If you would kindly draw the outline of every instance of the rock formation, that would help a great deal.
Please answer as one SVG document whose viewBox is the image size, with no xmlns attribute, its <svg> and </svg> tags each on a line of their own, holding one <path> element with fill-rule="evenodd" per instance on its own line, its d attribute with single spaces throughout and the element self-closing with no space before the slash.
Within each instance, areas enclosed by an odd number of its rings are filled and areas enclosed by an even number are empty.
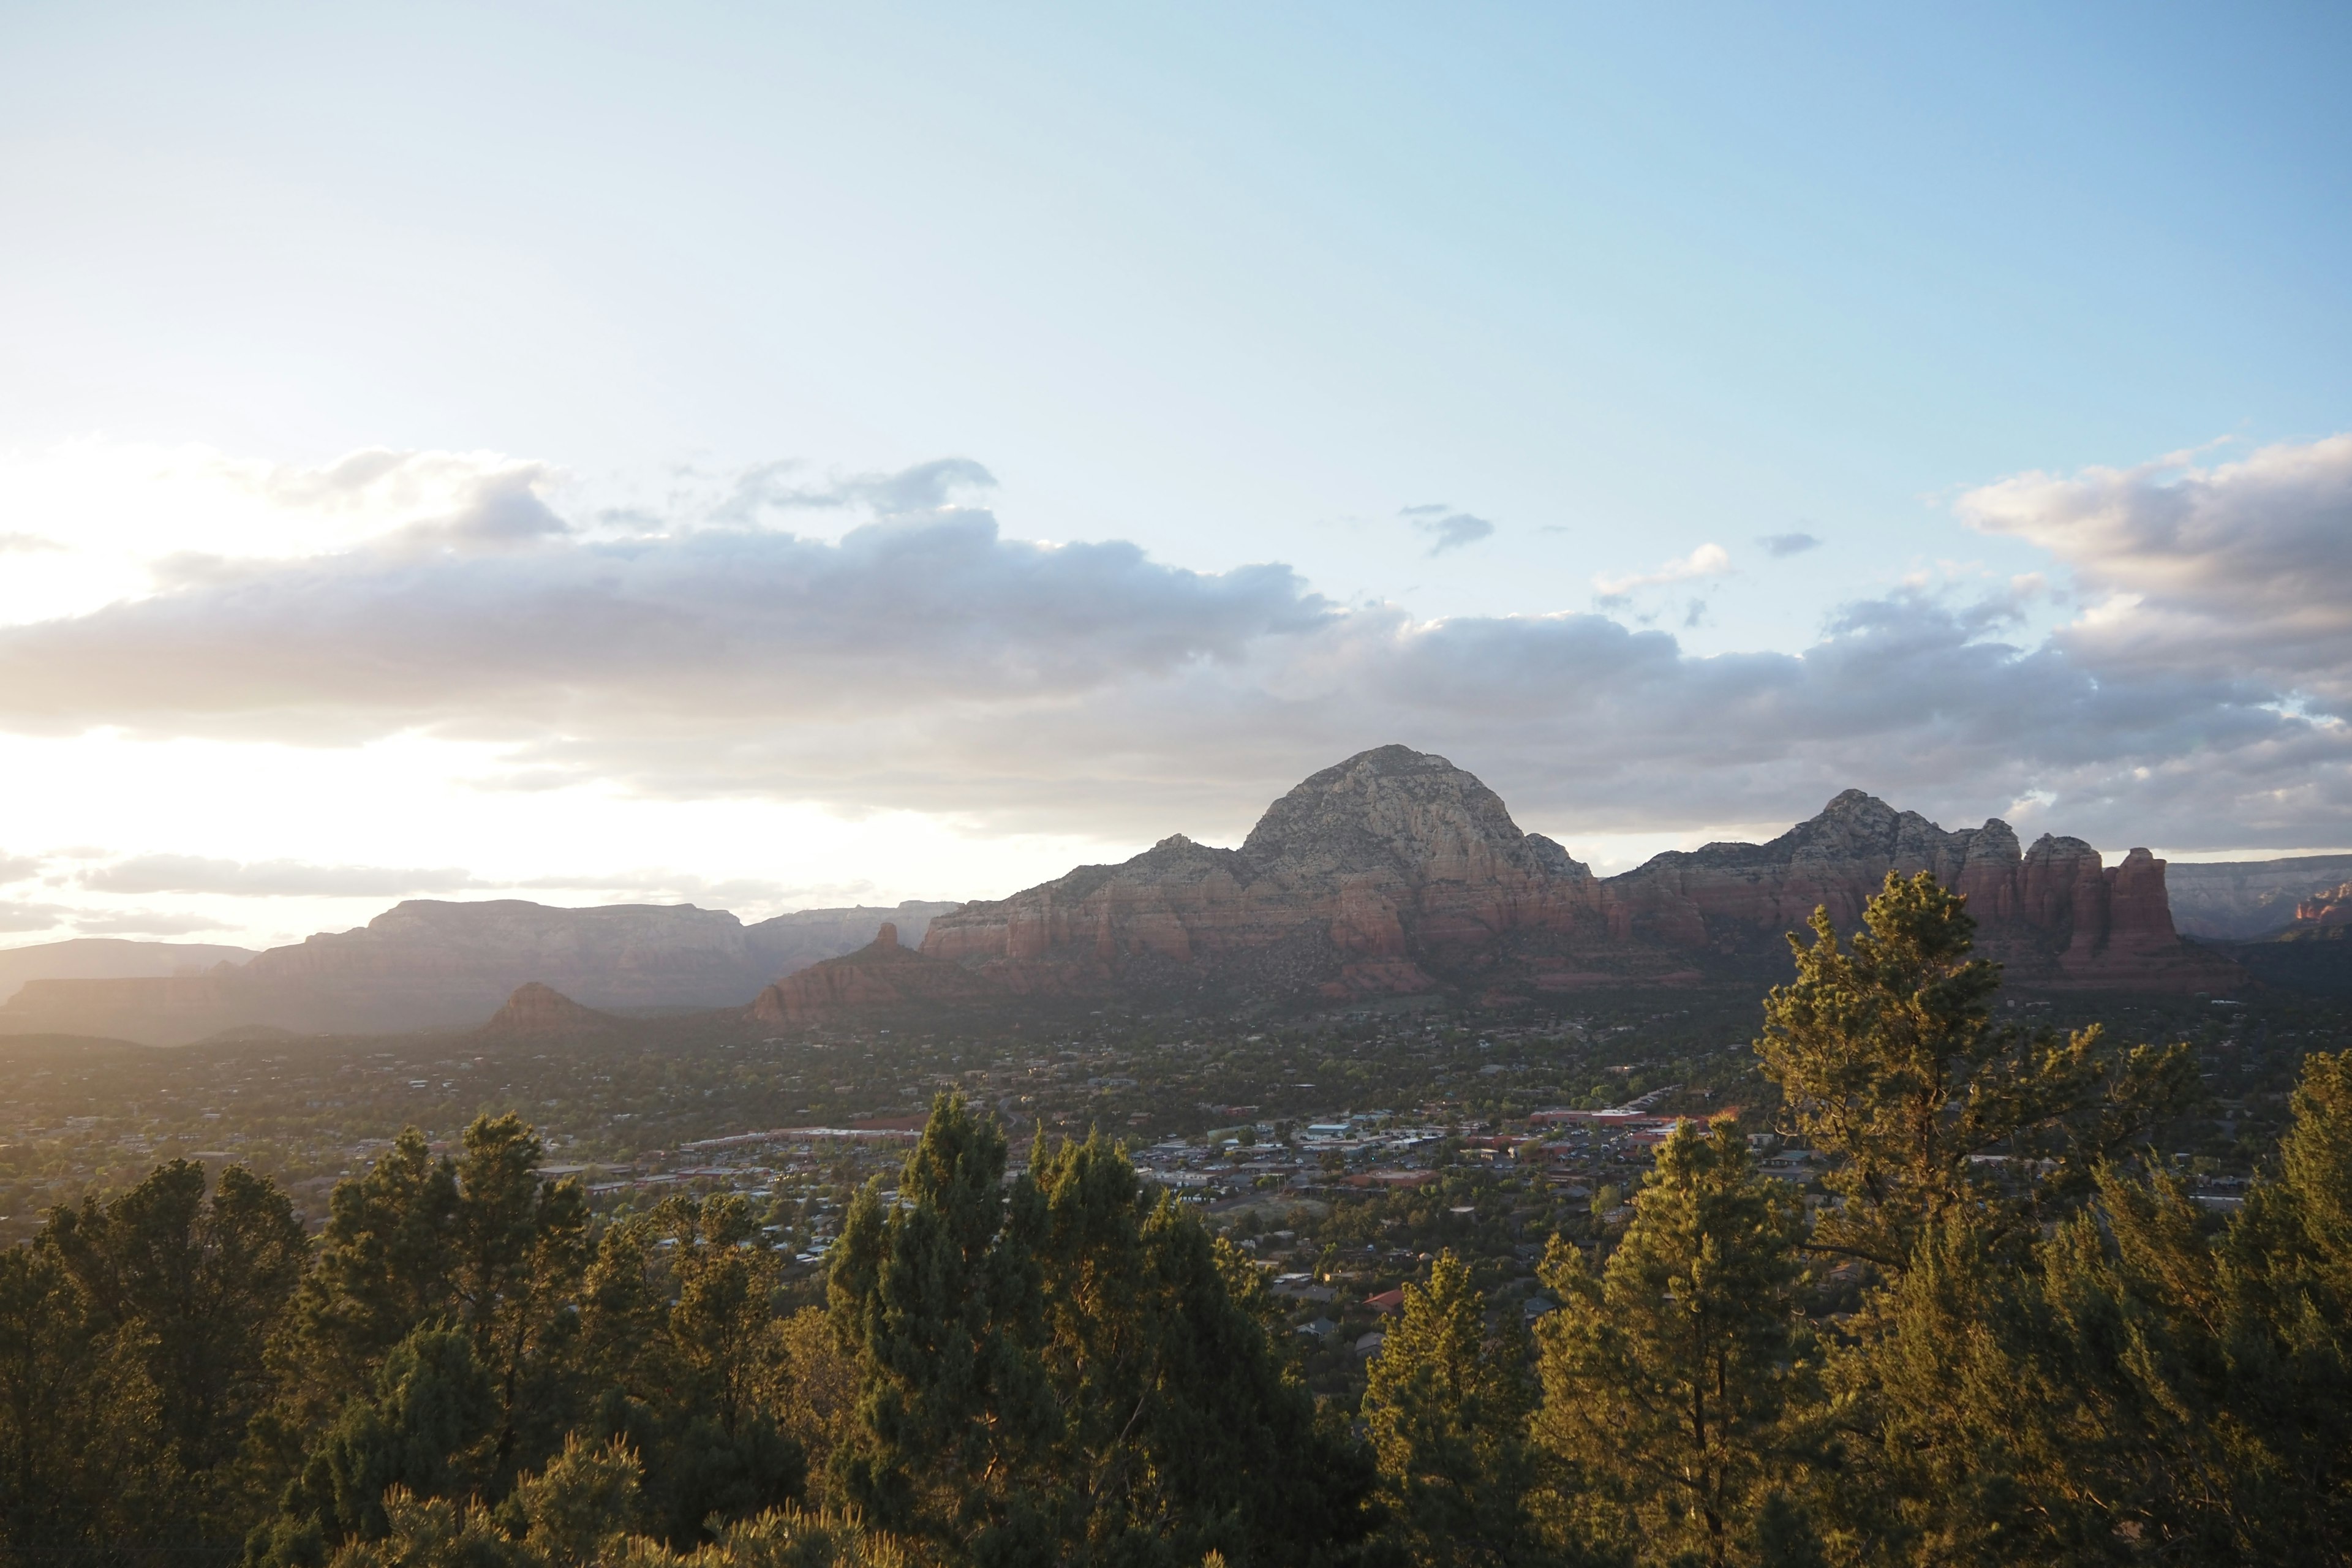
<svg viewBox="0 0 2352 1568">
<path fill-rule="evenodd" d="M 1552 840 L 1521 833 L 1495 793 L 1444 759 L 1392 746 L 1366 752 L 1309 777 L 1271 806 L 1238 850 L 1203 847 L 1177 835 L 1118 867 L 1090 866 L 1006 900 L 969 905 L 933 921 L 922 952 L 973 968 L 1013 994 L 1091 994 L 1115 984 L 1259 994 L 1391 994 L 1430 989 L 1439 973 L 1490 962 L 1501 941 L 1535 934 L 1554 944 L 1580 932 L 1598 940 L 1602 930 L 1597 883 Z"/>
<path fill-rule="evenodd" d="M 746 926 L 730 913 L 683 906 L 625 905 L 568 910 L 513 900 L 466 902 L 406 900 L 359 929 L 319 935 L 201 973 L 143 978 L 31 980 L 0 1011 L 0 1033 L 56 1032 L 108 1036 L 153 1044 L 182 1044 L 241 1026 L 262 1025 L 308 1034 L 397 1033 L 429 1027 L 471 1027 L 527 982 L 541 981 L 591 1006 L 610 1009 L 718 1008 L 744 1005 L 778 975 L 859 947 L 887 921 L 919 929 L 949 904 L 802 911 Z"/>
<path fill-rule="evenodd" d="M 963 1005 L 1002 1000 L 1005 994 L 984 978 L 958 963 L 925 956 L 900 944 L 896 924 L 885 922 L 871 943 L 856 952 L 800 971 L 766 988 L 748 1010 L 753 1023 L 774 1026 L 798 1025 L 847 1013 L 892 1013 L 908 1009 Z"/>
<path fill-rule="evenodd" d="M 1784 937 L 1824 905 L 1840 931 L 1851 931 L 1888 873 L 1929 870 L 1969 897 L 1983 947 L 2024 984 L 2192 989 L 2234 982 L 2235 969 L 2179 942 L 2166 903 L 2164 863 L 2138 848 L 2111 868 L 2087 842 L 2045 836 L 2026 849 L 2001 821 L 1952 833 L 1855 790 L 1767 845 L 1720 844 L 1658 857 L 1629 874 L 1600 880 L 1551 839 L 1521 832 L 1494 792 L 1443 758 L 1389 745 L 1321 771 L 1274 803 L 1238 849 L 1213 848 L 1174 836 L 1119 866 L 1089 866 L 1004 900 L 975 903 L 933 920 L 923 956 L 966 972 L 987 997 L 1119 995 L 1161 1002 L 1340 998 L 1446 988 L 1496 999 L 1608 985 L 1754 979 L 1787 963 Z M 803 1021 L 855 1007 L 871 979 L 849 977 L 858 955 L 805 971 L 770 1012 L 776 1020 Z"/>
<path fill-rule="evenodd" d="M 2180 943 L 2171 923 L 2165 885 L 2166 863 L 2137 847 L 2112 868 L 2086 841 L 2045 835 L 2021 853 L 2015 832 L 1997 818 L 1973 829 L 1946 832 L 1916 813 L 1899 812 L 1857 789 L 1835 796 L 1821 814 L 1764 845 L 1717 843 L 1689 852 L 1669 852 L 1601 885 L 1612 938 L 1734 953 L 1767 953 L 1823 906 L 1841 932 L 1859 928 L 1864 906 L 1891 871 L 1907 875 L 1925 869 L 1968 898 L 1982 951 L 2008 963 L 2014 980 L 2043 984 L 2189 984 L 2206 965 Z"/>
<path fill-rule="evenodd" d="M 541 1039 L 610 1034 L 616 1021 L 613 1016 L 581 1005 L 542 983 L 530 982 L 518 988 L 478 1033 L 492 1037 Z"/>
<path fill-rule="evenodd" d="M 2316 936 L 2341 937 L 2352 934 L 2352 882 L 2347 882 L 2322 894 L 2299 901 L 2295 910 L 2294 923 L 2284 935 L 2293 938 Z"/>
</svg>

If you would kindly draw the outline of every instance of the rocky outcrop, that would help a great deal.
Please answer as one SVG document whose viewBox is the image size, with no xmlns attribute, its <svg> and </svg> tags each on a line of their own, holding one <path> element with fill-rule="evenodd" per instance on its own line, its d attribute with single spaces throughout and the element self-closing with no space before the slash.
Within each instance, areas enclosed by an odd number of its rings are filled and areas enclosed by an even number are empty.
<svg viewBox="0 0 2352 1568">
<path fill-rule="evenodd" d="M 885 922 L 871 943 L 857 952 L 800 971 L 766 988 L 747 1011 L 752 1023 L 774 1026 L 795 1026 L 850 1014 L 878 1015 L 1004 1000 L 1006 993 L 990 978 L 952 962 L 929 957 L 901 945 L 896 925 Z"/>
<path fill-rule="evenodd" d="M 261 1025 L 305 1034 L 368 1034 L 472 1026 L 527 982 L 541 981 L 594 1008 L 640 1010 L 741 1007 L 781 974 L 863 946 L 887 920 L 919 928 L 948 904 L 803 911 L 745 926 L 733 913 L 681 906 L 627 905 L 569 910 L 514 900 L 461 902 L 419 900 L 402 902 L 360 929 L 320 935 L 199 974 L 146 978 L 33 980 L 0 1010 L 0 1033 L 67 1032 L 104 1035 L 154 1044 L 185 1044 L 227 1028 Z"/>
<path fill-rule="evenodd" d="M 1440 972 L 1486 963 L 1517 939 L 1555 946 L 1581 933 L 1597 940 L 1603 931 L 1598 887 L 1591 873 L 1551 840 L 1520 832 L 1499 798 L 1476 778 L 1440 758 L 1392 745 L 1360 754 L 1308 778 L 1273 805 L 1238 849 L 1210 847 L 1175 835 L 1120 866 L 1089 866 L 1008 899 L 970 905 L 933 921 L 922 952 L 986 975 L 1007 994 L 1074 994 L 1128 988 L 1188 993 L 1350 995 L 1428 990 Z"/>
<path fill-rule="evenodd" d="M 1850 932 L 1889 872 L 1930 871 L 1969 898 L 1982 948 L 2025 984 L 2197 989 L 2237 979 L 2232 967 L 2179 942 L 2166 904 L 2165 863 L 2137 848 L 2113 868 L 2083 840 L 2045 836 L 2027 848 L 2002 821 L 1955 832 L 1853 790 L 1769 844 L 1722 843 L 1662 856 L 1620 877 L 1599 880 L 1551 839 L 1521 832 L 1493 791 L 1444 759 L 1391 745 L 1319 772 L 1274 804 L 1238 849 L 1214 848 L 1175 836 L 1119 866 L 1090 866 L 1004 900 L 970 905 L 933 921 L 924 954 L 970 970 L 998 994 L 1340 998 L 1448 987 L 1496 998 L 1601 986 L 1754 976 L 1786 961 L 1785 933 L 1801 929 L 1818 906 Z"/>
<path fill-rule="evenodd" d="M 1832 800 L 1821 814 L 1764 845 L 1717 843 L 1693 852 L 1670 852 L 1601 885 L 1612 938 L 1738 955 L 1768 953 L 1822 907 L 1842 932 L 1859 928 L 1864 905 L 1890 872 L 1909 875 L 1924 870 L 1967 896 L 1983 952 L 2006 963 L 2014 980 L 2047 984 L 2209 984 L 2228 977 L 2202 954 L 2183 946 L 2173 929 L 2166 892 L 2166 863 L 2137 847 L 2113 868 L 2084 840 L 2044 835 L 2022 852 L 2014 831 L 1998 818 L 1975 828 L 1948 832 L 1916 813 L 1900 812 L 1862 791 L 1849 790 Z"/>
<path fill-rule="evenodd" d="M 2352 882 L 2347 882 L 2326 892 L 2298 901 L 2293 926 L 2283 935 L 2291 939 L 2315 936 L 2339 937 L 2352 934 Z"/>
<path fill-rule="evenodd" d="M 479 1034 L 495 1038 L 545 1039 L 610 1034 L 617 1021 L 610 1015 L 583 1005 L 544 984 L 531 982 L 519 987 L 483 1027 Z"/>
</svg>

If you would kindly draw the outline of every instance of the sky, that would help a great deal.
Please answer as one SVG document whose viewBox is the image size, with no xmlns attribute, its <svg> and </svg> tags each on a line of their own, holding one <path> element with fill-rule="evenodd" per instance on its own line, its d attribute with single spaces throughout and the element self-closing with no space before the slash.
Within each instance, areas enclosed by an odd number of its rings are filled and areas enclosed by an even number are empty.
<svg viewBox="0 0 2352 1568">
<path fill-rule="evenodd" d="M 0 946 L 102 934 L 264 944 L 360 923 L 402 896 L 695 902 L 758 917 L 798 907 L 997 896 L 1177 833 L 1233 844 L 1283 788 L 1355 751 L 1396 741 L 1445 754 L 1602 873 L 1714 838 L 1769 837 L 1853 785 L 1956 827 L 1985 820 L 2206 859 L 2352 847 L 2352 15 L 2336 6 L 1061 6 L 24 5 L 0 12 Z"/>
</svg>

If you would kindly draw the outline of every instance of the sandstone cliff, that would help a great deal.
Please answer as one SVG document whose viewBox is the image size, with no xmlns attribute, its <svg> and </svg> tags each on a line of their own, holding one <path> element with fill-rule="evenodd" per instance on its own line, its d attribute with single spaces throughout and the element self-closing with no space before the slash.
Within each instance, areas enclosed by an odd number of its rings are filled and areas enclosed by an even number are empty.
<svg viewBox="0 0 2352 1568">
<path fill-rule="evenodd" d="M 2113 868 L 2084 840 L 2045 835 L 2022 852 L 2013 830 L 1996 818 L 1977 828 L 1947 832 L 1916 813 L 1899 812 L 1859 790 L 1834 797 L 1821 814 L 1764 845 L 1717 843 L 1691 852 L 1669 852 L 1602 885 L 1612 938 L 1733 953 L 1767 953 L 1823 906 L 1841 932 L 1859 928 L 1864 906 L 1891 870 L 1906 876 L 1925 869 L 1969 898 L 1983 952 L 2008 963 L 2012 980 L 2040 984 L 2130 984 L 2216 978 L 2210 965 L 2180 943 L 2170 921 L 2163 862 L 2137 847 Z"/>
<path fill-rule="evenodd" d="M 988 978 L 954 963 L 927 957 L 900 944 L 896 925 L 885 922 L 871 943 L 857 952 L 804 969 L 767 987 L 747 1011 L 753 1023 L 772 1026 L 798 1025 L 851 1013 L 893 1013 L 909 1009 L 961 1006 L 1003 1000 L 1006 994 Z"/>
<path fill-rule="evenodd" d="M 1091 866 L 1005 900 L 972 904 L 933 920 L 923 953 L 973 968 L 1012 994 L 1092 994 L 1115 985 L 1236 994 L 1391 994 L 1432 988 L 1439 973 L 1487 963 L 1509 939 L 1538 934 L 1550 944 L 1603 933 L 1598 887 L 1590 871 L 1548 838 L 1521 833 L 1491 789 L 1444 760 L 1393 745 L 1360 754 L 1306 780 L 1272 805 L 1238 850 L 1205 847 L 1176 835 L 1118 867 Z"/>
<path fill-rule="evenodd" d="M 1274 997 L 1337 999 L 1445 987 L 1496 998 L 1630 984 L 1753 978 L 1786 962 L 1783 933 L 1801 928 L 1818 905 L 1848 932 L 1889 871 L 1929 870 L 1969 897 L 1983 947 L 2024 984 L 2190 989 L 2233 983 L 2237 972 L 2177 939 L 2167 907 L 2164 863 L 2137 848 L 2113 868 L 2083 840 L 2045 836 L 2025 849 L 2004 822 L 1953 832 L 1854 790 L 1840 795 L 1819 815 L 1765 845 L 1723 844 L 1659 857 L 1626 875 L 1600 880 L 1551 839 L 1521 832 L 1495 792 L 1444 759 L 1390 745 L 1314 774 L 1273 805 L 1238 849 L 1209 847 L 1175 836 L 1119 866 L 1088 866 L 1007 899 L 969 905 L 933 921 L 923 955 L 966 970 L 990 996 L 1127 996 L 1205 1003 Z M 826 1000 L 835 961 L 801 976 L 794 1020 L 856 1005 Z"/>
</svg>

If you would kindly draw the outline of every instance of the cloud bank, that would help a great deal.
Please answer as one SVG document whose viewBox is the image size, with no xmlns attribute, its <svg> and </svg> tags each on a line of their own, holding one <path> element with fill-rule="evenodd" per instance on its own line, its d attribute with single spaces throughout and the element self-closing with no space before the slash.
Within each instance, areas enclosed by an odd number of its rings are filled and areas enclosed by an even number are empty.
<svg viewBox="0 0 2352 1568">
<path fill-rule="evenodd" d="M 2352 606 L 2351 437 L 2220 465 L 2016 478 L 1965 497 L 1964 518 L 2048 549 L 2099 604 L 2049 638 L 2024 640 L 2018 602 L 1906 592 L 1844 606 L 1806 650 L 1693 656 L 1672 635 L 1581 612 L 1421 620 L 1400 606 L 1335 605 L 1279 563 L 1193 573 L 1118 542 L 1048 546 L 1009 538 L 974 500 L 992 481 L 966 458 L 812 486 L 780 466 L 745 477 L 726 506 L 686 519 L 566 520 L 530 465 L 486 464 L 474 492 L 436 495 L 438 510 L 323 553 L 159 561 L 151 591 L 61 618 L 0 627 L 0 728 L 56 734 L 94 728 L 335 745 L 409 731 L 501 743 L 505 788 L 593 782 L 659 797 L 759 796 L 945 813 L 981 826 L 1137 837 L 1243 823 L 1273 792 L 1350 751 L 1395 740 L 1445 752 L 1494 783 L 1523 818 L 1565 833 L 1676 830 L 1701 822 L 1790 820 L 1853 784 L 1955 822 L 1994 811 L 2112 844 L 2304 847 L 2352 840 Z M 444 872 L 149 859 L 95 871 L 142 889 L 261 890 L 305 876 L 384 877 L 383 891 L 421 891 Z M 1602 580 L 1619 592 L 1720 574 L 1729 555 L 1710 544 L 1654 572 Z M 849 509 L 858 523 L 833 541 L 770 525 L 822 509 Z"/>
</svg>

